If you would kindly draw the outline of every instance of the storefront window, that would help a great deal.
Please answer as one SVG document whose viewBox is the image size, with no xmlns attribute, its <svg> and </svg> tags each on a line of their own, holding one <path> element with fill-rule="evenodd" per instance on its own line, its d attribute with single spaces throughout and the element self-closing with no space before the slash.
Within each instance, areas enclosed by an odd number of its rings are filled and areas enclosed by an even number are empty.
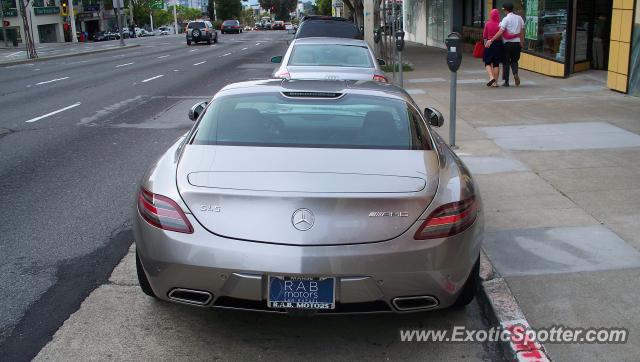
<svg viewBox="0 0 640 362">
<path fill-rule="evenodd" d="M 568 0 L 525 0 L 523 16 L 525 20 L 525 49 L 533 53 L 562 62 L 565 62 L 567 42 L 567 16 Z"/>
<path fill-rule="evenodd" d="M 428 10 L 428 30 L 427 34 L 428 38 L 427 45 L 444 46 L 444 39 L 451 31 L 451 13 L 452 1 L 438 0 L 429 1 Z"/>
<path fill-rule="evenodd" d="M 484 0 L 464 0 L 464 26 L 483 28 L 484 24 Z"/>
</svg>

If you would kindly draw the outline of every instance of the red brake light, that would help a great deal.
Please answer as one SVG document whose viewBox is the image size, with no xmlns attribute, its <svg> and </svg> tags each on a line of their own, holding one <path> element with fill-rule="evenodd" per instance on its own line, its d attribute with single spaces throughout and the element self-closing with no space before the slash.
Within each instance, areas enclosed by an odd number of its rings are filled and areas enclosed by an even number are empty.
<svg viewBox="0 0 640 362">
<path fill-rule="evenodd" d="M 290 79 L 290 73 L 286 71 L 280 71 L 275 74 L 275 78 L 288 79 Z"/>
<path fill-rule="evenodd" d="M 194 231 L 192 226 L 181 209 L 174 201 L 167 197 L 151 193 L 141 187 L 138 198 L 138 209 L 140 214 L 149 224 L 165 230 L 191 234 Z"/>
<path fill-rule="evenodd" d="M 376 81 L 384 83 L 388 83 L 388 79 L 384 76 L 375 74 L 373 77 L 373 80 Z"/>
<path fill-rule="evenodd" d="M 451 236 L 459 233 L 465 230 L 475 222 L 477 215 L 477 207 L 474 195 L 473 196 L 464 200 L 443 205 L 434 210 L 424 222 L 416 233 L 413 239 L 420 240 L 440 238 Z"/>
</svg>

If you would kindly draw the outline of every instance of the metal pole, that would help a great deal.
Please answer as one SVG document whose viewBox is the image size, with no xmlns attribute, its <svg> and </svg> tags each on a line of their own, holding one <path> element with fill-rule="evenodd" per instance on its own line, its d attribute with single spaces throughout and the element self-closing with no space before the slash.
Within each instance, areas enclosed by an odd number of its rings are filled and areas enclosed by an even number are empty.
<svg viewBox="0 0 640 362">
<path fill-rule="evenodd" d="M 456 101 L 457 93 L 457 72 L 451 72 L 450 100 L 450 134 L 449 136 L 450 146 L 453 149 L 457 148 L 455 144 L 456 118 L 456 105 L 457 99 Z"/>
<path fill-rule="evenodd" d="M 395 69 L 396 65 L 396 55 L 397 57 L 395 41 L 396 23 L 396 10 L 395 1 L 397 0 L 392 0 L 392 20 L 391 25 L 392 23 L 392 28 L 391 35 L 393 40 L 392 51 L 392 61 L 393 79 L 395 84 L 396 77 L 396 73 Z"/>
<path fill-rule="evenodd" d="M 402 51 L 400 51 L 398 52 L 399 56 L 399 86 L 402 87 L 403 87 L 403 64 Z"/>
<path fill-rule="evenodd" d="M 119 9 L 118 7 L 114 7 L 114 10 L 116 17 L 117 24 L 119 28 L 120 38 L 120 44 L 121 46 L 125 46 L 123 28 L 123 19 L 121 19 L 120 12 L 117 10 Z"/>
<path fill-rule="evenodd" d="M 2 31 L 4 42 L 5 47 L 8 47 L 8 45 L 6 29 L 4 21 L 5 21 L 3 7 L 3 2 L 4 1 L 0 0 L 0 21 L 2 21 Z"/>
<path fill-rule="evenodd" d="M 154 30 L 153 21 L 152 11 L 150 8 L 150 15 L 149 13 L 150 19 L 151 32 L 155 31 Z"/>
<path fill-rule="evenodd" d="M 68 0 L 68 5 L 69 19 L 71 27 L 71 39 L 72 43 L 77 43 L 78 41 L 76 33 L 76 28 L 74 10 L 73 1 L 75 0 Z"/>
</svg>

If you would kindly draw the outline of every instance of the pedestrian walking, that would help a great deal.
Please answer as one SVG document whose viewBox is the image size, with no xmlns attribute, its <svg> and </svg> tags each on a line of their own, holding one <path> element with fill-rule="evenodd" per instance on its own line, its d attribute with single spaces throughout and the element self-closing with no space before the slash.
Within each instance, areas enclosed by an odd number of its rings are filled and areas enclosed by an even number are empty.
<svg viewBox="0 0 640 362">
<path fill-rule="evenodd" d="M 485 48 L 483 58 L 486 70 L 489 76 L 489 81 L 487 84 L 488 87 L 498 87 L 498 82 L 500 70 L 500 64 L 504 62 L 504 45 L 502 41 L 488 42 L 491 39 L 493 39 L 500 29 L 500 14 L 498 9 L 492 9 L 490 13 L 489 19 L 485 25 L 483 32 L 483 39 L 485 42 Z"/>
<path fill-rule="evenodd" d="M 513 73 L 516 86 L 520 86 L 520 80 L 518 72 L 519 68 L 518 63 L 521 51 L 521 44 L 524 43 L 524 20 L 520 16 L 513 13 L 513 4 L 508 2 L 503 4 L 503 10 L 507 14 L 500 23 L 500 30 L 486 43 L 490 46 L 495 40 L 504 42 L 504 62 L 503 77 L 504 81 L 503 86 L 509 87 L 509 70 Z"/>
</svg>

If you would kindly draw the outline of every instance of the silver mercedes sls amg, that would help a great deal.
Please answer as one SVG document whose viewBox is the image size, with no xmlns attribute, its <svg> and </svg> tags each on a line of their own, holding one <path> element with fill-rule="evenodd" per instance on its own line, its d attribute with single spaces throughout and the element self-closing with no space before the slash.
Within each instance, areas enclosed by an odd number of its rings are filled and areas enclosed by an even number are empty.
<svg viewBox="0 0 640 362">
<path fill-rule="evenodd" d="M 142 178 L 137 197 L 134 221 L 138 276 L 143 292 L 159 299 L 200 306 L 308 314 L 319 313 L 408 312 L 467 305 L 473 299 L 479 277 L 479 255 L 483 231 L 482 208 L 478 191 L 468 170 L 432 128 L 443 125 L 442 115 L 429 107 L 420 113 L 414 100 L 401 88 L 378 82 L 268 80 L 237 83 L 226 86 L 209 101 L 194 105 L 188 116 L 195 121 L 192 130 L 167 150 Z"/>
</svg>

